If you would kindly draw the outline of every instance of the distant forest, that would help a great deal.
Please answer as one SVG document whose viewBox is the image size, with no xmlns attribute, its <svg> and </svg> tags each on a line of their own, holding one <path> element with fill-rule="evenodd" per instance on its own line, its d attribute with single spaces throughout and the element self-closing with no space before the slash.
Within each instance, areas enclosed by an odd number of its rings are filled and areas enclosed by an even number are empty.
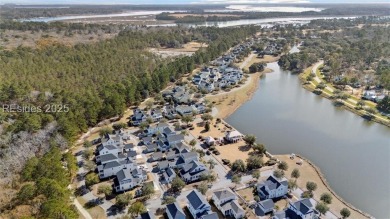
<svg viewBox="0 0 390 219">
<path fill-rule="evenodd" d="M 214 16 L 215 12 L 198 12 L 188 15 L 181 17 L 175 17 L 170 14 L 172 13 L 162 13 L 156 16 L 157 19 L 162 20 L 173 20 L 177 23 L 194 23 L 210 21 L 227 21 L 245 19 L 263 19 L 267 18 L 288 17 L 297 17 L 320 16 L 383 16 L 390 15 L 390 5 L 368 5 L 364 6 L 360 5 L 345 5 L 343 6 L 333 6 L 329 8 L 323 10 L 319 12 L 314 11 L 296 12 L 244 12 L 240 11 L 230 12 L 218 12 L 218 16 Z M 189 14 L 186 12 L 181 12 L 184 14 Z M 174 14 L 180 14 L 179 12 Z"/>
<path fill-rule="evenodd" d="M 167 5 L 49 5 L 51 6 L 43 5 L 19 5 L 7 4 L 0 7 L 0 17 L 4 19 L 23 19 L 39 17 L 54 17 L 68 15 L 101 14 L 119 13 L 134 10 L 154 10 L 177 11 L 186 11 L 182 13 L 189 13 L 209 15 L 216 12 L 207 12 L 207 10 L 221 10 L 225 9 L 226 5 Z M 289 12 L 241 12 L 243 11 L 227 12 L 219 11 L 218 14 L 226 14 L 227 16 L 211 16 L 209 18 L 198 16 L 187 16 L 180 18 L 174 18 L 165 13 L 158 15 L 157 18 L 161 20 L 175 20 L 179 23 L 190 22 L 215 21 L 226 21 L 236 19 L 255 19 L 276 17 L 305 16 L 346 16 L 355 15 L 360 16 L 364 15 L 379 16 L 390 15 L 390 6 L 387 4 L 379 4 L 353 5 L 349 4 L 331 5 L 309 5 L 305 7 L 321 7 L 326 8 L 321 12 L 309 11 L 297 13 Z M 232 14 L 240 16 L 236 17 L 228 16 Z M 281 6 L 279 5 L 273 5 L 267 4 L 267 6 Z M 298 6 L 296 5 L 282 5 L 285 6 Z"/>
</svg>

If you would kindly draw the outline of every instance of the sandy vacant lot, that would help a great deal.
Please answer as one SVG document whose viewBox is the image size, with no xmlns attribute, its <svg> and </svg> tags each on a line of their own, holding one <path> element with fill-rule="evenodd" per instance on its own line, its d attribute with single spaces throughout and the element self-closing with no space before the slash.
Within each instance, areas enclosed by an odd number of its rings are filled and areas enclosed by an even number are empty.
<svg viewBox="0 0 390 219">
<path fill-rule="evenodd" d="M 297 181 L 298 187 L 305 189 L 306 187 L 306 182 L 309 181 L 315 182 L 317 184 L 317 188 L 314 194 L 314 200 L 320 200 L 320 195 L 326 192 L 331 193 L 327 188 L 314 168 L 304 161 L 302 166 L 295 164 L 300 158 L 295 158 L 294 160 L 290 160 L 289 155 L 276 155 L 275 157 L 282 161 L 286 161 L 289 167 L 285 175 L 288 177 L 290 177 L 292 170 L 295 168 L 299 169 L 300 173 L 300 176 Z M 344 204 L 334 196 L 333 196 L 332 202 L 329 206 L 332 212 L 337 216 L 341 217 L 339 212 L 343 208 L 348 207 Z M 351 212 L 350 218 L 358 219 L 361 218 L 367 218 L 359 213 L 349 208 Z"/>
</svg>

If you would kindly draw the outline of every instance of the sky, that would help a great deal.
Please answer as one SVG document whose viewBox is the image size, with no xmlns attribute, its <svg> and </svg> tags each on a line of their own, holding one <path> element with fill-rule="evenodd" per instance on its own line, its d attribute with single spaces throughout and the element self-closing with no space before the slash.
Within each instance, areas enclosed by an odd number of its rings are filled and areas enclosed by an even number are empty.
<svg viewBox="0 0 390 219">
<path fill-rule="evenodd" d="M 313 3 L 317 4 L 338 3 L 360 3 L 364 4 L 371 3 L 390 3 L 390 0 L 0 0 L 0 4 L 10 3 L 21 4 L 191 4 L 195 3 L 206 4 L 213 4 L 217 3 L 222 4 L 228 4 L 232 3 L 237 4 L 263 3 Z"/>
</svg>

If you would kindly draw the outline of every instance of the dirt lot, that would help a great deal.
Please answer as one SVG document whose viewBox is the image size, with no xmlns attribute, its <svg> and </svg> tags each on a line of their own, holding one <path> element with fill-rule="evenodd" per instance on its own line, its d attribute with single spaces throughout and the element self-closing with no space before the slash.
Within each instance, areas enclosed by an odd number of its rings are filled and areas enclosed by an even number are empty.
<svg viewBox="0 0 390 219">
<path fill-rule="evenodd" d="M 202 48 L 206 48 L 208 45 L 204 43 L 192 42 L 188 42 L 190 43 L 185 44 L 180 48 L 152 48 L 148 49 L 150 52 L 161 55 L 164 58 L 179 56 L 183 55 L 188 56 L 190 56 L 195 52 Z"/>
<path fill-rule="evenodd" d="M 99 206 L 97 206 L 92 208 L 86 209 L 92 217 L 92 218 L 97 219 L 103 219 L 107 218 L 106 215 L 106 214 L 103 209 Z M 86 202 L 82 197 L 78 197 L 77 199 L 82 206 L 84 206 Z"/>
<path fill-rule="evenodd" d="M 300 158 L 296 158 L 293 160 L 289 158 L 289 155 L 276 155 L 275 157 L 282 161 L 286 161 L 289 167 L 285 174 L 286 177 L 290 177 L 291 173 L 294 168 L 298 168 L 300 172 L 300 177 L 297 181 L 298 187 L 305 189 L 306 187 L 306 182 L 309 181 L 315 182 L 317 184 L 317 188 L 314 193 L 314 200 L 320 200 L 320 195 L 326 192 L 330 193 L 330 192 L 325 185 L 321 179 L 320 176 L 313 167 L 304 161 L 302 166 L 296 164 L 297 160 L 298 162 Z M 329 206 L 332 212 L 339 217 L 341 217 L 339 213 L 341 209 L 346 207 L 348 207 L 344 204 L 334 196 L 333 196 L 332 202 Z M 361 214 L 351 209 L 350 208 L 351 214 L 350 218 L 358 219 L 361 218 L 366 218 Z"/>
<path fill-rule="evenodd" d="M 257 56 L 253 56 L 247 63 L 243 68 L 244 70 L 248 70 L 249 72 L 249 68 L 252 64 L 262 62 L 268 63 L 277 61 L 278 59 L 279 61 L 280 56 L 275 57 L 275 56 L 266 55 L 262 58 L 258 58 Z M 239 66 L 243 65 L 242 64 L 245 60 L 236 64 Z"/>
<path fill-rule="evenodd" d="M 246 200 L 244 201 L 250 202 L 254 200 L 253 189 L 254 188 L 251 187 L 247 188 L 237 191 L 238 194 Z"/>
</svg>

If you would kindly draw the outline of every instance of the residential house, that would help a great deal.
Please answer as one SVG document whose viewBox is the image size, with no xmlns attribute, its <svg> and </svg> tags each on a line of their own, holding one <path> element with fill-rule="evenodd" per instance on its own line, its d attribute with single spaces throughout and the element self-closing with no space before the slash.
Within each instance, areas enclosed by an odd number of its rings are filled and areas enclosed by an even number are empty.
<svg viewBox="0 0 390 219">
<path fill-rule="evenodd" d="M 132 189 L 136 186 L 140 185 L 147 179 L 147 175 L 146 171 L 136 168 L 133 170 L 127 169 L 123 169 L 118 172 L 114 181 L 114 187 L 116 192 L 120 192 Z"/>
<path fill-rule="evenodd" d="M 164 173 L 163 171 L 162 178 L 162 182 L 167 184 L 172 182 L 173 179 L 177 176 L 175 172 L 172 168 L 170 168 L 170 167 L 166 169 Z"/>
<path fill-rule="evenodd" d="M 153 122 L 159 122 L 163 117 L 162 111 L 160 109 L 154 108 L 156 109 L 152 109 L 150 113 L 150 117 L 152 118 Z"/>
<path fill-rule="evenodd" d="M 118 154 L 120 152 L 120 148 L 116 146 L 112 145 L 105 145 L 101 144 L 97 147 L 97 151 L 99 155 L 110 154 Z"/>
<path fill-rule="evenodd" d="M 129 144 L 125 144 L 123 148 L 123 151 L 126 152 L 135 151 L 135 145 L 132 143 L 127 143 Z"/>
<path fill-rule="evenodd" d="M 168 204 L 166 207 L 166 213 L 168 217 L 168 219 L 186 219 L 186 216 L 183 210 L 179 205 L 177 202 L 173 202 L 175 203 Z"/>
<path fill-rule="evenodd" d="M 198 153 L 194 151 L 193 152 L 183 153 L 180 155 L 178 159 L 173 162 L 172 166 L 180 169 L 180 168 L 186 164 L 187 164 L 193 161 L 198 161 Z"/>
<path fill-rule="evenodd" d="M 151 136 L 147 136 L 147 137 L 142 138 L 142 141 L 144 145 L 147 145 L 153 143 L 153 138 Z"/>
<path fill-rule="evenodd" d="M 199 180 L 200 180 L 201 176 L 205 174 L 208 174 L 208 170 L 205 165 L 199 162 L 194 160 L 187 164 L 183 165 L 180 171 L 180 175 L 183 180 L 187 183 L 193 182 Z"/>
<path fill-rule="evenodd" d="M 123 138 L 122 140 L 121 136 L 116 135 L 112 134 L 106 134 L 102 139 L 101 137 L 101 142 L 103 146 L 107 146 L 110 145 L 118 147 L 122 145 L 123 143 Z"/>
<path fill-rule="evenodd" d="M 164 158 L 163 157 L 164 154 L 160 151 L 161 152 L 157 152 L 153 153 L 151 157 L 150 156 L 150 161 L 152 162 L 156 161 L 160 161 Z"/>
<path fill-rule="evenodd" d="M 298 216 L 303 219 L 315 219 L 319 218 L 319 212 L 315 209 L 314 204 L 314 203 L 311 199 L 307 198 L 291 203 L 289 203 L 288 209 L 292 211 Z"/>
<path fill-rule="evenodd" d="M 262 215 L 269 214 L 267 213 L 273 212 L 274 206 L 275 206 L 273 200 L 271 199 L 268 199 L 258 202 L 257 206 L 255 210 L 255 212 L 259 211 L 261 214 Z"/>
<path fill-rule="evenodd" d="M 239 204 L 238 204 L 236 195 L 231 191 L 227 189 L 223 189 L 225 190 L 220 190 L 213 193 L 212 198 L 213 201 L 216 206 L 226 218 L 227 217 L 229 216 L 237 219 L 242 218 L 245 216 L 245 212 Z"/>
<path fill-rule="evenodd" d="M 173 119 L 177 118 L 178 114 L 177 114 L 175 106 L 171 105 L 165 105 L 163 109 L 163 114 L 166 118 L 170 120 Z"/>
<path fill-rule="evenodd" d="M 145 112 L 138 108 L 133 110 L 133 114 L 130 118 L 130 122 L 133 126 L 137 126 L 141 124 L 142 122 L 146 122 L 148 117 L 148 116 Z"/>
<path fill-rule="evenodd" d="M 188 116 L 188 115 L 192 116 L 194 114 L 192 113 L 196 111 L 196 109 L 194 107 L 186 105 L 181 105 L 176 107 L 176 111 L 179 115 L 184 116 Z"/>
<path fill-rule="evenodd" d="M 101 179 L 110 177 L 116 175 L 117 173 L 118 172 L 123 169 L 132 169 L 136 166 L 135 165 L 132 160 L 128 159 L 126 160 L 122 160 L 120 161 L 116 160 L 100 165 L 97 166 L 97 167 L 99 174 L 99 178 Z"/>
<path fill-rule="evenodd" d="M 188 209 L 194 219 L 202 219 L 203 217 L 204 216 L 215 213 L 211 211 L 211 207 L 210 205 L 201 193 L 197 190 L 193 190 L 186 196 L 188 204 Z"/>
<path fill-rule="evenodd" d="M 156 152 L 158 148 L 158 145 L 155 143 L 150 144 L 146 145 L 146 147 L 143 151 L 143 153 L 149 153 Z"/>
<path fill-rule="evenodd" d="M 236 130 L 232 131 L 228 131 L 225 136 L 225 140 L 226 140 L 230 143 L 235 143 L 241 140 L 243 136 L 241 133 Z"/>
<path fill-rule="evenodd" d="M 145 134 L 148 135 L 153 135 L 159 133 L 163 133 L 164 131 L 164 129 L 169 128 L 169 125 L 166 123 L 161 122 L 161 123 L 151 125 L 145 130 Z"/>
<path fill-rule="evenodd" d="M 162 172 L 169 168 L 169 161 L 165 160 L 163 161 L 158 162 L 157 166 L 159 171 Z"/>
<path fill-rule="evenodd" d="M 257 189 L 259 196 L 261 200 L 277 198 L 285 196 L 288 192 L 288 183 L 286 179 L 280 180 L 279 180 L 272 175 L 262 182 L 257 185 Z"/>
<path fill-rule="evenodd" d="M 180 143 L 184 141 L 184 135 L 180 134 L 173 134 L 175 135 L 171 135 L 167 136 L 167 141 L 170 146 Z"/>
</svg>

